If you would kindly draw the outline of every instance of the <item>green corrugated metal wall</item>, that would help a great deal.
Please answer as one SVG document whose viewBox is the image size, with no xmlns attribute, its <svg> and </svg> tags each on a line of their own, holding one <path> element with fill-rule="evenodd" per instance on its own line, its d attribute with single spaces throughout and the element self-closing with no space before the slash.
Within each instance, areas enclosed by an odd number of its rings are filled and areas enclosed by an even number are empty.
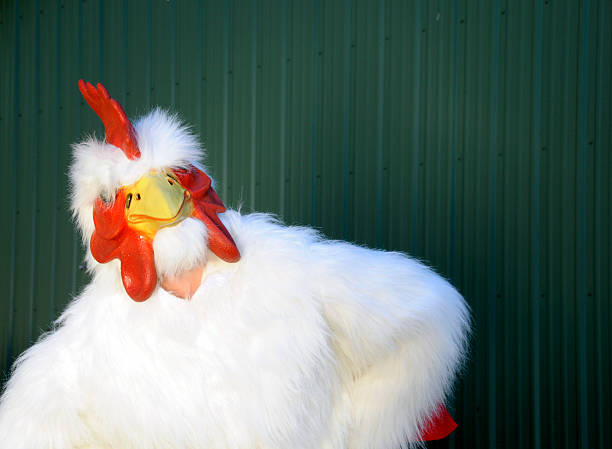
<svg viewBox="0 0 612 449">
<path fill-rule="evenodd" d="M 103 132 L 97 118 L 81 98 L 75 83 L 80 78 L 103 82 L 132 116 L 159 105 L 177 110 L 202 137 L 208 149 L 208 164 L 227 205 L 278 213 L 286 222 L 313 225 L 329 236 L 410 253 L 431 263 L 457 286 L 472 306 L 475 326 L 470 360 L 455 395 L 455 415 L 461 426 L 454 436 L 437 447 L 494 448 L 611 448 L 612 359 L 610 285 L 611 272 L 612 4 L 609 0 L 559 1 L 401 1 L 397 0 L 241 1 L 2 1 L 0 9 L 0 146 L 2 153 L 1 279 L 6 293 L 0 298 L 1 370 L 5 374 L 13 358 L 34 341 L 86 281 L 81 264 L 81 250 L 67 211 L 66 171 L 70 155 L 69 144 L 87 132 Z"/>
</svg>

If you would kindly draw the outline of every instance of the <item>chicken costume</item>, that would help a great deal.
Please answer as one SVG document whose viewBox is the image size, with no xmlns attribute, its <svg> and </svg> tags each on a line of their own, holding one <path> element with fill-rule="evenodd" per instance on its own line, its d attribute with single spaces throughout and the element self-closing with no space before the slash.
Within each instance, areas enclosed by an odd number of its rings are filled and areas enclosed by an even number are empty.
<svg viewBox="0 0 612 449">
<path fill-rule="evenodd" d="M 105 142 L 91 138 L 74 146 L 74 159 L 70 170 L 72 210 L 88 251 L 86 258 L 92 280 L 59 317 L 55 328 L 19 357 L 0 401 L 0 445 L 12 449 L 113 448 L 244 449 L 397 449 L 446 435 L 456 427 L 443 405 L 464 355 L 469 324 L 468 309 L 460 294 L 444 279 L 419 262 L 403 254 L 373 250 L 338 241 L 325 241 L 312 229 L 284 226 L 270 216 L 226 210 L 199 162 L 203 155 L 198 141 L 175 117 L 157 109 L 132 123 L 101 85 L 79 82 L 80 91 L 105 125 Z M 189 299 L 180 298 L 161 287 L 164 277 L 179 275 L 202 266 L 201 284 Z"/>
</svg>

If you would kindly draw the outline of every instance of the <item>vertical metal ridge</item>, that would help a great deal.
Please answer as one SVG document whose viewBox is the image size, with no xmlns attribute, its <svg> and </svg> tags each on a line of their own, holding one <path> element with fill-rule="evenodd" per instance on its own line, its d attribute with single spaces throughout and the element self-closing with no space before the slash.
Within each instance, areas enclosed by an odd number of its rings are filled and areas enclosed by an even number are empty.
<svg viewBox="0 0 612 449">
<path fill-rule="evenodd" d="M 176 37 L 177 19 L 177 13 L 176 0 L 169 0 L 170 2 L 171 13 L 170 32 L 170 68 L 169 66 L 170 74 L 170 102 L 173 108 L 176 107 L 176 97 L 177 75 L 177 66 L 176 62 L 177 58 L 177 41 Z"/>
<path fill-rule="evenodd" d="M 223 181 L 223 198 L 227 198 L 227 193 L 229 180 L 227 176 L 229 171 L 228 166 L 228 125 L 229 103 L 229 81 L 228 77 L 229 67 L 230 11 L 230 0 L 225 0 L 225 7 L 223 11 L 223 73 L 223 87 L 222 124 L 221 147 L 222 156 L 221 167 L 221 174 Z"/>
<path fill-rule="evenodd" d="M 560 74 L 553 79 L 549 78 L 555 69 L 561 71 L 559 65 L 563 62 L 561 49 L 567 36 L 563 34 L 562 5 L 553 5 L 549 3 L 544 4 L 543 33 L 543 58 L 542 79 L 549 82 L 542 82 L 542 102 L 541 165 L 542 171 L 541 214 L 541 277 L 540 282 L 541 306 L 540 310 L 542 327 L 541 338 L 542 345 L 541 372 L 542 385 L 541 414 L 541 440 L 549 447 L 562 447 L 561 410 L 562 399 L 559 393 L 562 379 L 560 364 L 562 348 L 559 344 L 561 333 L 559 324 L 562 317 L 562 305 L 561 285 L 557 282 L 561 256 L 561 248 L 557 243 L 562 235 L 560 228 L 555 222 L 558 218 L 560 210 L 559 185 L 560 178 L 554 174 L 559 172 L 561 166 L 560 133 L 551 132 L 554 123 L 558 121 L 562 113 L 562 88 L 566 74 Z"/>
<path fill-rule="evenodd" d="M 319 0 L 314 0 L 313 5 L 312 52 L 312 86 L 311 99 L 312 103 L 311 120 L 311 146 L 310 201 L 310 223 L 314 225 L 316 222 L 316 210 L 318 205 L 316 196 L 317 174 L 317 162 L 318 158 L 317 149 L 317 143 L 318 134 L 317 130 L 318 110 L 317 106 L 319 92 L 318 91 L 319 49 Z"/>
<path fill-rule="evenodd" d="M 198 34 L 197 55 L 197 79 L 196 94 L 197 98 L 196 111 L 196 121 L 200 130 L 200 138 L 202 138 L 203 129 L 202 122 L 202 107 L 203 85 L 204 83 L 203 76 L 204 44 L 204 24 L 203 14 L 204 16 L 203 7 L 203 0 L 198 0 L 197 7 L 197 30 Z"/>
<path fill-rule="evenodd" d="M 229 156 L 228 153 L 228 139 L 229 127 L 228 123 L 229 107 L 229 78 L 228 74 L 229 70 L 230 34 L 230 0 L 225 0 L 224 16 L 223 55 L 223 68 L 222 119 L 222 173 L 223 185 L 222 183 L 223 198 L 228 198 L 228 186 L 229 182 L 228 175 L 229 170 L 228 163 Z"/>
<path fill-rule="evenodd" d="M 74 232 L 72 243 L 72 257 L 71 288 L 72 295 L 77 291 L 77 272 L 79 265 L 79 248 L 80 242 L 77 234 Z M 82 43 L 83 39 L 82 12 L 82 2 L 79 2 L 78 7 L 77 43 L 77 69 L 80 75 L 82 72 Z M 80 105 L 76 120 L 76 129 L 81 130 L 82 128 L 81 115 L 83 108 L 84 100 L 80 99 Z"/>
<path fill-rule="evenodd" d="M 526 324 L 524 319 L 525 315 L 525 306 L 521 301 L 517 301 L 517 320 L 518 324 L 517 341 L 517 364 L 516 368 L 517 384 L 517 390 L 520 392 L 525 391 L 528 381 L 524 375 L 529 369 L 524 356 L 519 352 L 528 345 L 529 329 Z M 519 393 L 517 400 L 518 406 L 518 414 L 517 419 L 518 423 L 518 444 L 522 447 L 526 447 L 528 443 L 529 432 L 527 420 L 529 415 L 523 416 L 530 411 L 525 408 L 530 400 Z M 525 55 L 529 50 L 527 33 L 521 33 L 520 37 L 519 52 L 519 65 L 529 58 Z M 519 173 L 519 198 L 528 198 L 526 186 L 524 184 L 523 173 Z M 517 275 L 518 287 L 528 285 L 528 280 L 525 275 L 524 271 L 520 270 Z M 526 101 L 523 96 L 520 96 L 518 106 L 519 114 L 524 113 Z M 523 67 L 520 74 L 519 88 L 525 89 L 525 70 Z M 517 230 L 521 228 L 524 211 L 518 214 L 517 225 Z M 524 156 L 521 150 L 519 154 L 518 166 L 525 165 Z M 524 137 L 524 125 L 519 130 L 519 145 Z M 520 246 L 517 255 L 517 259 L 524 255 L 524 251 L 520 251 Z M 522 7 L 519 14 L 523 20 L 524 12 Z M 522 292 L 518 288 L 517 293 Z"/>
<path fill-rule="evenodd" d="M 580 17 L 580 27 L 582 34 L 580 38 L 579 73 L 578 78 L 580 99 L 578 105 L 578 117 L 577 166 L 577 293 L 577 344 L 578 374 L 579 418 L 578 427 L 579 441 L 582 448 L 587 448 L 589 443 L 588 432 L 588 405 L 587 366 L 586 310 L 587 292 L 585 267 L 587 263 L 586 256 L 586 180 L 587 125 L 588 90 L 587 85 L 589 66 L 589 34 L 590 0 L 585 0 L 583 6 Z"/>
<path fill-rule="evenodd" d="M 145 79 L 146 93 L 146 107 L 149 108 L 151 107 L 151 100 L 152 78 L 152 0 L 147 0 L 146 23 L 146 34 L 147 38 L 146 55 Z"/>
<path fill-rule="evenodd" d="M 286 184 L 285 180 L 286 176 L 285 168 L 286 160 L 286 129 L 287 99 L 287 4 L 287 0 L 282 0 L 281 5 L 281 43 L 280 66 L 280 84 L 279 131 L 279 215 L 283 218 L 285 211 L 285 188 Z"/>
<path fill-rule="evenodd" d="M 256 184 L 256 168 L 257 146 L 257 57 L 258 35 L 258 25 L 257 14 L 258 4 L 257 0 L 253 0 L 252 28 L 251 67 L 251 115 L 250 120 L 251 130 L 250 141 L 251 139 L 250 152 L 250 202 L 249 204 L 251 212 L 255 210 Z"/>
<path fill-rule="evenodd" d="M 426 228 L 426 241 L 433 242 L 428 244 L 432 262 L 438 270 L 446 270 L 445 261 L 440 252 L 444 236 L 442 230 L 444 226 L 443 221 L 443 201 L 445 193 L 444 185 L 447 179 L 443 173 L 442 162 L 444 158 L 443 139 L 443 132 L 437 131 L 435 139 L 431 138 L 432 146 L 435 150 L 435 158 L 434 163 L 425 165 L 429 173 L 425 175 L 428 180 L 426 190 L 433 201 L 432 213 L 429 213 L 429 224 Z M 447 98 L 443 93 L 443 87 L 444 63 L 444 25 L 446 17 L 442 10 L 441 5 L 437 4 L 434 9 L 435 15 L 435 23 L 432 23 L 433 52 L 437 54 L 437 59 L 432 56 L 431 60 L 437 68 L 435 82 L 430 84 L 434 99 L 428 102 L 431 106 L 428 112 L 435 126 L 439 131 L 443 125 L 443 115 L 446 111 L 446 104 Z M 439 186 L 435 189 L 430 188 L 431 184 Z"/>
<path fill-rule="evenodd" d="M 455 269 L 456 245 L 456 202 L 457 190 L 456 185 L 457 181 L 456 172 L 457 134 L 457 111 L 458 89 L 458 70 L 459 22 L 459 0 L 454 0 L 453 5 L 453 14 L 451 22 L 453 40 L 451 50 L 451 109 L 450 132 L 450 180 L 449 213 L 448 240 L 448 276 L 452 283 L 457 284 Z M 449 449 L 455 449 L 457 436 L 454 431 L 449 438 Z M 453 398 L 452 408 L 456 410 L 455 397 Z"/>
<path fill-rule="evenodd" d="M 488 298 L 488 351 L 488 402 L 489 424 L 489 448 L 497 447 L 496 408 L 497 401 L 496 386 L 497 379 L 496 364 L 497 347 L 496 322 L 497 311 L 496 270 L 496 232 L 497 228 L 496 215 L 497 179 L 496 175 L 497 167 L 498 112 L 499 64 L 500 28 L 500 2 L 496 0 L 493 10 L 493 40 L 492 75 L 490 108 L 491 120 L 489 159 L 489 196 L 488 265 L 489 274 L 487 294 Z"/>
<path fill-rule="evenodd" d="M 567 392 L 570 392 L 573 387 L 570 382 L 570 355 L 566 350 L 562 357 L 563 383 L 564 390 L 566 394 L 563 398 L 563 438 L 566 448 L 571 448 L 570 435 L 569 430 L 576 425 L 571 418 L 571 412 L 573 405 Z M 564 72 L 566 81 L 564 85 L 563 102 L 564 123 L 571 119 L 570 114 L 570 80 L 571 68 L 570 51 L 565 51 Z M 570 327 L 572 312 L 571 304 L 566 295 L 563 299 L 563 319 L 561 328 L 563 329 L 563 347 L 568 348 L 571 337 L 570 332 Z M 568 154 L 571 150 L 569 126 L 564 126 L 562 131 L 563 137 L 563 161 L 562 170 L 563 174 L 567 173 L 569 169 Z M 565 34 L 570 34 L 571 30 L 572 17 L 569 3 L 566 3 L 566 21 L 565 26 L 567 33 Z M 567 204 L 562 204 L 563 227 L 567 227 L 566 216 Z M 562 184 L 562 193 L 565 197 L 568 192 L 568 184 Z"/>
<path fill-rule="evenodd" d="M 534 447 L 541 448 L 541 393 L 540 384 L 541 380 L 540 353 L 540 305 L 541 301 L 540 290 L 540 256 L 539 252 L 540 238 L 540 170 L 541 130 L 542 86 L 542 35 L 543 7 L 542 0 L 538 0 L 536 8 L 535 49 L 533 64 L 534 68 L 534 91 L 535 91 L 533 108 L 532 151 L 532 177 L 531 220 L 531 249 L 532 253 L 531 268 L 532 279 L 531 290 L 532 312 L 532 366 L 533 392 L 532 396 L 533 418 L 533 429 Z"/>
<path fill-rule="evenodd" d="M 55 317 L 56 301 L 56 294 L 57 240 L 57 223 L 58 219 L 57 214 L 59 199 L 59 192 L 57 181 L 53 186 L 53 196 L 51 240 L 50 275 L 50 315 L 49 317 L 52 321 Z M 59 36 L 61 27 L 61 0 L 57 0 L 56 39 L 56 84 L 55 88 L 56 92 L 56 116 L 59 117 L 60 113 L 61 84 L 60 79 L 61 56 L 60 45 L 61 45 Z M 59 172 L 60 135 L 59 129 L 57 128 L 54 145 L 54 165 L 53 169 L 57 180 Z M 57 123 L 59 126 L 59 119 Z"/>
<path fill-rule="evenodd" d="M 456 184 L 456 178 L 457 112 L 457 108 L 458 60 L 458 52 L 459 38 L 458 34 L 459 16 L 459 11 L 458 0 L 454 0 L 453 19 L 451 22 L 453 27 L 452 62 L 451 95 L 451 118 L 450 159 L 450 179 L 451 192 L 449 200 L 449 226 L 448 231 L 449 237 L 448 276 L 454 282 L 456 282 L 455 276 L 456 230 L 456 197 L 457 193 Z"/>
<path fill-rule="evenodd" d="M 121 86 L 122 96 L 124 104 L 128 103 L 127 102 L 128 89 L 127 80 L 128 54 L 127 48 L 128 48 L 128 0 L 122 0 L 122 12 L 123 16 L 122 21 L 122 64 L 123 68 L 121 76 Z"/>
<path fill-rule="evenodd" d="M 601 249 L 606 243 L 605 219 L 602 215 L 602 208 L 597 205 L 608 205 L 609 209 L 610 199 L 606 198 L 605 173 L 605 160 L 601 161 L 605 146 L 605 137 L 601 135 L 608 126 L 604 125 L 604 107 L 602 99 L 606 98 L 603 85 L 608 79 L 605 72 L 606 68 L 605 52 L 606 42 L 605 37 L 606 21 L 604 2 L 599 2 L 597 13 L 598 20 L 597 69 L 596 98 L 601 100 L 596 103 L 595 122 L 595 146 L 599 160 L 595 164 L 596 187 L 595 192 L 595 218 L 596 226 L 595 233 L 600 242 L 596 247 L 595 265 L 597 282 L 595 287 L 596 321 L 596 360 L 597 424 L 599 445 L 601 448 L 606 447 L 606 416 L 609 408 L 607 391 L 604 386 L 606 382 L 606 355 L 611 358 L 612 354 L 606 354 L 605 345 L 605 330 L 609 332 L 610 320 L 606 320 L 605 302 L 607 297 L 600 284 L 602 279 L 608 279 L 603 271 L 605 251 Z M 610 233 L 608 228 L 608 239 Z"/>
<path fill-rule="evenodd" d="M 478 220 L 479 208 L 483 208 L 486 215 L 486 193 L 479 190 L 479 183 L 486 180 L 486 174 L 481 173 L 484 163 L 480 155 L 486 155 L 485 149 L 480 146 L 478 140 L 481 134 L 486 135 L 485 125 L 486 115 L 485 104 L 486 100 L 486 83 L 490 82 L 486 73 L 485 49 L 487 44 L 485 32 L 487 28 L 478 26 L 482 15 L 481 9 L 485 8 L 486 4 L 475 4 L 472 12 L 473 24 L 468 25 L 477 43 L 473 47 L 473 56 L 467 60 L 474 65 L 474 73 L 467 90 L 472 89 L 472 95 L 474 100 L 471 106 L 473 124 L 469 126 L 468 142 L 472 155 L 466 163 L 467 169 L 472 175 L 468 183 L 468 194 L 474 202 L 468 213 L 467 238 L 472 250 L 468 255 L 469 265 L 466 282 L 468 286 L 467 292 L 473 297 L 475 322 L 479 335 L 488 337 L 489 325 L 486 319 L 488 307 L 486 295 L 486 288 L 483 289 L 483 279 L 486 283 L 486 278 L 475 266 L 480 258 L 486 257 L 486 247 L 487 243 L 482 241 L 481 234 L 486 232 L 486 224 Z M 488 435 L 488 422 L 486 394 L 488 390 L 487 381 L 481 378 L 481 374 L 486 372 L 487 367 L 486 344 L 485 338 L 479 338 L 475 342 L 474 368 L 476 372 L 474 379 L 474 395 L 476 406 L 474 425 L 474 430 L 477 435 Z M 479 449 L 484 446 L 482 441 L 476 441 L 476 448 Z"/>
<path fill-rule="evenodd" d="M 464 249 L 466 244 L 463 237 L 465 233 L 465 210 L 463 198 L 465 190 L 466 179 L 465 172 L 466 120 L 462 120 L 456 128 L 457 137 L 456 141 L 458 153 L 456 160 L 457 166 L 458 181 L 455 188 L 461 191 L 461 206 L 456 209 L 458 216 L 456 222 L 458 230 L 456 234 L 460 237 L 459 244 L 459 260 L 456 278 L 457 285 L 465 297 L 471 301 L 467 294 L 466 269 Z M 466 93 L 467 67 L 466 59 L 468 44 L 466 21 L 467 17 L 467 8 L 459 6 L 459 23 L 457 32 L 459 36 L 457 51 L 457 60 L 462 62 L 457 71 L 457 115 L 467 116 L 467 97 Z M 462 442 L 469 441 L 469 436 L 474 433 L 468 426 L 473 422 L 474 408 L 465 401 L 461 408 L 462 416 L 467 430 L 462 436 Z M 462 381 L 462 387 L 460 391 L 463 397 L 468 397 L 473 382 L 467 375 Z M 474 366 L 472 361 L 470 366 Z"/>
<path fill-rule="evenodd" d="M 12 364 L 14 345 L 14 320 L 15 298 L 16 250 L 16 237 L 17 190 L 13 190 L 12 206 L 10 260 L 9 310 L 8 331 L 8 345 L 6 365 L 8 367 Z M 14 98 L 13 111 L 15 119 L 13 130 L 14 135 L 13 158 L 13 179 L 18 179 L 19 134 L 19 109 L 20 89 L 19 76 L 20 54 L 20 43 L 19 34 L 20 30 L 19 21 L 19 11 L 20 1 L 16 0 L 13 19 L 14 23 L 14 47 L 15 51 L 14 60 Z"/>
<path fill-rule="evenodd" d="M 403 117 L 402 126 L 398 126 L 392 136 L 395 135 L 396 142 L 390 142 L 389 155 L 397 154 L 397 166 L 389 166 L 390 184 L 391 192 L 396 192 L 395 203 L 402 206 L 396 209 L 395 229 L 390 230 L 389 246 L 406 252 L 408 248 L 409 230 L 409 213 L 404 206 L 409 203 L 410 193 L 410 181 L 409 176 L 403 176 L 409 165 L 410 156 L 409 134 L 410 130 L 408 117 L 411 105 L 408 100 L 411 87 L 410 79 L 412 71 L 408 70 L 410 59 L 410 54 L 412 30 L 410 23 L 412 16 L 408 13 L 413 5 L 406 2 L 400 2 L 391 14 L 390 31 L 391 46 L 397 49 L 392 54 L 390 64 L 392 68 L 395 60 L 399 66 L 397 70 L 390 69 L 390 73 L 393 80 L 393 72 L 397 74 L 396 81 L 390 81 L 390 89 L 398 83 L 396 99 L 401 99 L 390 103 L 397 104 L 396 116 Z M 394 178 L 398 180 L 393 188 Z M 390 117 L 394 113 L 389 111 Z M 392 56 L 397 53 L 397 57 Z"/>
<path fill-rule="evenodd" d="M 503 243 L 502 302 L 500 306 L 506 318 L 502 325 L 504 335 L 502 348 L 504 365 L 503 407 L 499 409 L 503 415 L 503 425 L 501 429 L 504 439 L 502 440 L 505 447 L 514 447 L 516 442 L 515 419 L 517 409 L 516 402 L 516 376 L 512 375 L 515 367 L 516 359 L 516 339 L 513 333 L 516 308 L 512 299 L 516 290 L 516 273 L 509 269 L 515 265 L 514 261 L 517 248 L 514 239 L 516 232 L 516 219 L 517 215 L 514 205 L 518 202 L 515 187 L 518 162 L 517 152 L 510 151 L 516 146 L 517 126 L 511 119 L 517 115 L 516 110 L 518 102 L 516 96 L 510 94 L 503 103 L 504 129 L 510 130 L 503 135 L 503 149 L 506 153 L 503 176 L 503 208 L 504 220 Z M 505 40 L 505 68 L 508 74 L 504 81 L 504 88 L 506 92 L 510 92 L 513 86 L 518 85 L 517 78 L 512 70 L 515 66 L 510 62 L 515 60 L 518 39 L 514 38 L 516 29 L 515 22 L 515 13 L 511 7 L 506 7 L 504 11 L 507 28 L 507 36 Z"/>
<path fill-rule="evenodd" d="M 35 302 L 35 292 L 36 278 L 35 269 L 36 265 L 37 233 L 38 183 L 39 138 L 40 126 L 40 34 L 40 7 L 39 0 L 36 0 L 34 14 L 35 14 L 34 25 L 34 63 L 35 67 L 34 82 L 34 106 L 33 131 L 33 157 L 32 166 L 34 173 L 31 179 L 32 184 L 31 199 L 31 223 L 30 236 L 31 240 L 30 255 L 30 281 L 28 304 L 29 308 L 28 315 L 28 327 L 27 334 L 29 343 L 34 340 L 33 329 Z"/>
<path fill-rule="evenodd" d="M 421 33 L 423 37 L 421 41 L 421 64 L 422 75 L 419 80 L 420 98 L 419 111 L 420 119 L 420 126 L 418 130 L 418 143 L 416 147 L 417 157 L 417 181 L 420 187 L 415 197 L 420 209 L 420 213 L 416 221 L 417 246 L 412 251 L 425 259 L 429 263 L 433 262 L 429 249 L 428 232 L 429 218 L 434 215 L 430 211 L 429 190 L 427 185 L 429 168 L 428 155 L 430 151 L 428 129 L 431 125 L 429 115 L 430 109 L 429 104 L 432 96 L 430 91 L 432 88 L 429 82 L 430 77 L 429 66 L 431 60 L 430 53 L 433 48 L 431 35 L 433 34 L 429 21 L 430 8 L 433 2 L 426 1 L 421 3 L 424 5 L 424 11 L 421 16 L 422 22 Z"/>
<path fill-rule="evenodd" d="M 351 0 L 345 0 L 346 19 L 345 23 L 344 48 L 344 94 L 343 105 L 344 109 L 343 124 L 343 176 L 342 223 L 342 239 L 348 239 L 348 212 L 350 172 L 349 154 L 351 149 L 350 146 L 350 138 L 351 102 L 351 41 L 352 7 Z"/>
<path fill-rule="evenodd" d="M 101 78 L 104 74 L 104 15 L 104 0 L 99 0 L 98 7 L 98 22 L 99 44 L 98 58 L 99 72 Z"/>
<path fill-rule="evenodd" d="M 412 165 L 412 196 L 411 219 L 411 232 L 410 247 L 411 251 L 416 253 L 417 243 L 418 238 L 417 231 L 418 209 L 419 207 L 418 192 L 419 142 L 420 133 L 419 129 L 420 121 L 420 106 L 421 62 L 421 30 L 422 24 L 421 9 L 421 0 L 417 0 L 416 22 L 414 42 L 415 54 L 414 60 L 416 65 L 413 86 L 414 97 L 412 114 L 413 114 L 412 126 L 413 134 L 411 151 L 413 156 Z"/>
<path fill-rule="evenodd" d="M 375 233 L 376 245 L 378 248 L 382 247 L 383 219 L 383 138 L 384 105 L 385 45 L 385 0 L 379 0 L 378 35 L 378 72 L 377 95 L 377 125 L 376 136 L 377 140 L 376 145 L 376 202 L 375 225 Z"/>
<path fill-rule="evenodd" d="M 303 70 L 298 76 L 298 83 L 295 84 L 298 90 L 296 95 L 301 103 L 298 108 L 296 147 L 293 151 L 298 151 L 300 164 L 304 166 L 306 155 L 305 147 L 306 133 L 305 127 L 306 121 L 306 114 L 305 110 L 307 90 L 305 87 L 306 70 L 303 66 L 306 59 L 305 50 L 306 45 L 305 30 L 308 24 L 302 24 L 296 27 L 298 31 L 298 45 L 296 45 L 296 60 L 300 59 L 300 65 L 296 66 Z M 295 213 L 297 217 L 303 217 L 302 220 L 307 220 L 312 203 L 311 201 L 300 201 L 295 209 Z M 298 173 L 298 185 L 305 186 L 303 190 L 307 190 L 307 186 L 308 178 L 312 179 L 312 171 L 303 170 Z M 301 7 L 302 14 L 307 3 L 303 3 Z M 313 193 L 308 190 L 309 197 Z M 299 195 L 295 195 L 299 198 Z"/>
</svg>

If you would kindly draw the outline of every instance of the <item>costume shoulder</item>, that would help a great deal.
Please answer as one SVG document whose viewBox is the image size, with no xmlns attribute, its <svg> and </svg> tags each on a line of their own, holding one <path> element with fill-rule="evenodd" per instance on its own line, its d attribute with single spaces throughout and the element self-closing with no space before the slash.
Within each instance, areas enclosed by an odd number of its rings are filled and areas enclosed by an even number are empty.
<svg viewBox="0 0 612 449">
<path fill-rule="evenodd" d="M 443 278 L 418 260 L 401 253 L 369 249 L 349 243 L 325 240 L 314 230 L 300 227 L 285 227 L 267 215 L 240 215 L 231 211 L 226 218 L 243 256 L 242 261 L 250 276 L 266 280 L 272 290 L 290 292 L 297 298 L 305 298 L 314 303 L 326 324 L 330 344 L 340 380 L 338 397 L 351 397 L 349 402 L 339 401 L 334 408 L 335 419 L 331 421 L 339 426 L 336 436 L 342 434 L 340 423 L 350 422 L 352 448 L 374 448 L 403 447 L 407 439 L 414 442 L 430 434 L 431 420 L 436 418 L 452 387 L 452 383 L 465 352 L 469 322 L 469 311 L 461 295 Z"/>
</svg>

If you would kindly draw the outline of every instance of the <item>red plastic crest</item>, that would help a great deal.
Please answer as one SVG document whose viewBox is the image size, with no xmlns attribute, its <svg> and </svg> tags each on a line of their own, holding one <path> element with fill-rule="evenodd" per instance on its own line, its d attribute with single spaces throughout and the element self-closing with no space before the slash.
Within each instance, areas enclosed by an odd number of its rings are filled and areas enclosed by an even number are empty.
<svg viewBox="0 0 612 449">
<path fill-rule="evenodd" d="M 95 88 L 91 83 L 79 80 L 78 87 L 87 102 L 100 118 L 105 126 L 105 135 L 107 143 L 111 144 L 121 149 L 128 158 L 132 160 L 140 158 L 140 154 L 134 129 L 122 107 L 116 100 L 111 98 L 106 89 L 102 84 L 98 83 Z"/>
</svg>

